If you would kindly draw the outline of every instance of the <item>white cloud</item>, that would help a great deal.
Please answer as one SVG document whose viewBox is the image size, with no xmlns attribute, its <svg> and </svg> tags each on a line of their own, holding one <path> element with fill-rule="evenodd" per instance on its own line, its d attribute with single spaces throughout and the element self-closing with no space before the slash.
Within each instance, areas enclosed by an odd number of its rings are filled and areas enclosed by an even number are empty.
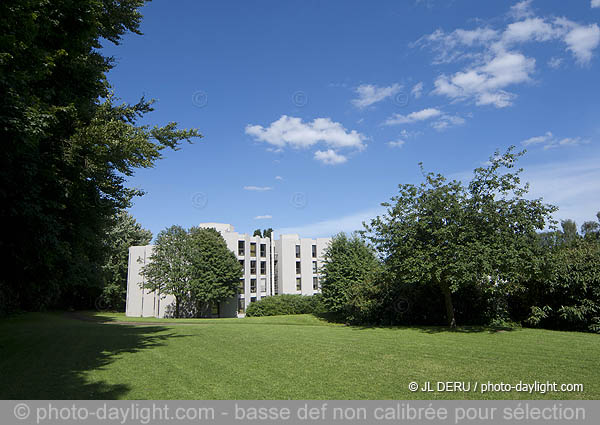
<svg viewBox="0 0 600 425">
<path fill-rule="evenodd" d="M 512 6 L 509 11 L 509 15 L 518 20 L 532 16 L 534 14 L 531 6 L 532 0 L 524 0 L 519 2 Z"/>
<path fill-rule="evenodd" d="M 391 141 L 387 142 L 387 145 L 390 147 L 394 148 L 398 148 L 402 147 L 405 143 L 405 141 L 401 140 L 397 140 L 395 141 Z"/>
<path fill-rule="evenodd" d="M 510 106 L 515 95 L 504 90 L 508 86 L 530 81 L 530 74 L 535 70 L 535 59 L 525 57 L 522 53 L 508 52 L 502 52 L 483 65 L 464 71 L 458 72 L 451 76 L 441 75 L 435 81 L 434 93 L 458 100 L 474 98 L 477 105 L 493 105 L 497 107 Z"/>
<path fill-rule="evenodd" d="M 556 69 L 560 67 L 563 61 L 563 59 L 558 57 L 553 57 L 548 61 L 548 65 L 552 68 Z"/>
<path fill-rule="evenodd" d="M 273 189 L 272 187 L 266 186 L 244 186 L 244 190 L 253 191 L 268 191 Z"/>
<path fill-rule="evenodd" d="M 541 18 L 535 17 L 509 24 L 503 34 L 500 42 L 505 47 L 511 44 L 534 41 L 547 41 L 560 36 L 560 30 Z"/>
<path fill-rule="evenodd" d="M 319 150 L 315 152 L 314 157 L 317 160 L 327 165 L 335 165 L 343 163 L 347 161 L 347 157 L 338 153 L 331 149 L 327 149 L 329 150 L 323 151 Z"/>
<path fill-rule="evenodd" d="M 458 29 L 450 33 L 446 33 L 440 29 L 438 29 L 432 33 L 419 38 L 416 42 L 410 43 L 408 47 L 414 47 L 418 46 L 431 48 L 436 55 L 433 60 L 434 64 L 450 63 L 457 60 L 472 59 L 479 55 L 465 52 L 465 48 L 469 48 L 488 45 L 490 42 L 499 38 L 499 31 L 488 28 L 477 28 L 473 30 Z"/>
<path fill-rule="evenodd" d="M 268 215 L 259 215 L 254 217 L 255 220 L 272 219 L 272 216 L 267 214 Z"/>
<path fill-rule="evenodd" d="M 356 93 L 358 94 L 358 98 L 352 100 L 352 103 L 359 108 L 364 108 L 387 98 L 393 96 L 402 90 L 402 85 L 396 83 L 387 87 L 379 87 L 374 85 L 368 84 L 361 85 L 355 89 Z"/>
<path fill-rule="evenodd" d="M 384 124 L 388 125 L 407 124 L 430 119 L 441 115 L 443 113 L 441 111 L 435 108 L 427 108 L 420 111 L 413 112 L 407 115 L 404 115 L 396 113 L 386 120 Z"/>
<path fill-rule="evenodd" d="M 422 96 L 423 86 L 423 82 L 419 82 L 412 87 L 411 93 L 416 99 L 420 98 Z"/>
<path fill-rule="evenodd" d="M 300 118 L 283 115 L 278 120 L 273 122 L 266 128 L 259 125 L 247 125 L 244 132 L 257 140 L 266 142 L 275 147 L 282 148 L 289 146 L 295 148 L 308 148 L 318 143 L 322 143 L 330 147 L 341 148 L 352 148 L 360 150 L 366 148 L 363 142 L 366 138 L 355 130 L 347 131 L 342 124 L 333 121 L 329 118 L 317 118 L 310 122 L 303 122 Z"/>
<path fill-rule="evenodd" d="M 597 47 L 600 42 L 600 29 L 596 23 L 588 26 L 577 26 L 567 33 L 565 37 L 565 42 L 568 47 L 566 48 L 573 53 L 578 63 L 583 64 L 589 63 L 592 57 L 593 50 Z"/>
<path fill-rule="evenodd" d="M 555 137 L 552 132 L 548 131 L 544 135 L 532 137 L 522 141 L 521 143 L 523 146 L 538 145 L 543 145 L 544 150 L 552 149 L 562 147 L 573 146 L 577 146 L 582 144 L 589 143 L 589 141 L 581 138 L 582 137 L 568 137 L 560 139 Z"/>
<path fill-rule="evenodd" d="M 507 90 L 515 86 L 532 81 L 536 60 L 515 50 L 520 44 L 533 42 L 537 43 L 555 41 L 564 43 L 579 65 L 589 64 L 595 50 L 600 44 L 600 28 L 597 24 L 583 25 L 565 18 L 552 18 L 535 16 L 531 7 L 531 1 L 527 0 L 515 4 L 508 14 L 518 21 L 509 23 L 504 29 L 480 27 L 471 30 L 457 29 L 448 33 L 439 29 L 422 37 L 409 46 L 429 47 L 434 55 L 434 63 L 450 63 L 460 59 L 471 61 L 465 68 L 457 72 L 439 75 L 435 80 L 433 93 L 446 96 L 453 100 L 474 100 L 477 105 L 493 105 L 497 107 L 510 106 L 517 95 Z M 553 67 L 560 66 L 562 59 L 553 59 L 548 64 Z"/>
<path fill-rule="evenodd" d="M 278 175 L 279 176 L 275 176 L 275 179 L 278 180 L 283 180 L 283 177 L 282 177 Z"/>
<path fill-rule="evenodd" d="M 600 0 L 591 0 L 591 8 L 599 8 L 600 6 Z"/>
<path fill-rule="evenodd" d="M 285 234 L 298 234 L 302 237 L 330 237 L 340 232 L 352 233 L 351 232 L 363 229 L 362 222 L 367 222 L 379 215 L 385 214 L 385 209 L 380 207 L 359 212 L 345 216 L 328 219 L 312 223 L 308 223 L 300 226 L 286 227 L 275 229 L 274 234 L 278 235 Z"/>
<path fill-rule="evenodd" d="M 463 125 L 465 123 L 465 119 L 457 115 L 443 114 L 440 118 L 431 124 L 434 129 L 441 131 L 453 126 Z"/>
<path fill-rule="evenodd" d="M 532 137 L 522 141 L 521 144 L 524 146 L 528 146 L 528 145 L 544 143 L 552 139 L 553 139 L 553 134 L 549 131 L 544 134 L 545 135 Z"/>
</svg>

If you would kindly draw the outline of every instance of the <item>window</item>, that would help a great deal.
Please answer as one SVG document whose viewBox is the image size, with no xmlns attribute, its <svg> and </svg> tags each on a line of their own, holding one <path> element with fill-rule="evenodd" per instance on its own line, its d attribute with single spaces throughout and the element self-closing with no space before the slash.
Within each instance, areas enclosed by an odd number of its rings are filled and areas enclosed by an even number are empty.
<svg viewBox="0 0 600 425">
<path fill-rule="evenodd" d="M 301 263 L 302 262 L 298 261 L 296 263 L 296 274 L 301 274 Z"/>
<path fill-rule="evenodd" d="M 243 271 L 245 272 L 245 261 L 243 260 L 239 260 L 240 265 Z"/>
<path fill-rule="evenodd" d="M 316 258 L 317 256 L 317 247 L 316 245 L 312 245 L 312 258 Z"/>
<path fill-rule="evenodd" d="M 319 284 L 318 277 L 313 277 L 313 290 L 318 290 L 319 288 Z"/>
<path fill-rule="evenodd" d="M 296 245 L 295 250 L 296 254 L 296 258 L 300 258 L 301 251 L 300 249 L 300 245 Z"/>
<path fill-rule="evenodd" d="M 298 277 L 296 279 L 296 289 L 297 291 L 301 291 L 301 279 L 302 278 Z"/>
<path fill-rule="evenodd" d="M 256 287 L 257 283 L 255 278 L 252 278 L 250 281 L 250 289 L 251 293 L 256 293 Z"/>
<path fill-rule="evenodd" d="M 250 274 L 255 275 L 256 273 L 256 260 L 251 260 L 250 263 Z"/>
<path fill-rule="evenodd" d="M 266 275 L 266 261 L 261 261 L 260 264 L 260 274 L 262 275 Z"/>
<path fill-rule="evenodd" d="M 256 244 L 255 242 L 251 242 L 250 245 L 250 256 L 252 257 L 256 257 Z"/>
<path fill-rule="evenodd" d="M 313 261 L 312 264 L 312 269 L 314 274 L 316 274 L 318 269 L 317 266 L 317 261 Z"/>
<path fill-rule="evenodd" d="M 245 311 L 245 303 L 244 299 L 238 299 L 238 313 L 244 313 Z"/>
<path fill-rule="evenodd" d="M 260 257 L 265 258 L 266 256 L 266 244 L 261 243 L 260 246 Z"/>
<path fill-rule="evenodd" d="M 240 284 L 239 291 L 240 295 L 243 295 L 245 292 L 245 281 L 244 279 L 240 279 Z"/>
<path fill-rule="evenodd" d="M 256 301 L 256 297 L 251 297 L 251 302 L 255 302 Z"/>
<path fill-rule="evenodd" d="M 261 292 L 266 292 L 266 278 L 261 278 L 260 283 L 260 288 Z"/>
<path fill-rule="evenodd" d="M 239 240 L 238 243 L 238 255 L 240 256 L 244 256 L 245 254 L 245 241 L 241 240 Z"/>
</svg>

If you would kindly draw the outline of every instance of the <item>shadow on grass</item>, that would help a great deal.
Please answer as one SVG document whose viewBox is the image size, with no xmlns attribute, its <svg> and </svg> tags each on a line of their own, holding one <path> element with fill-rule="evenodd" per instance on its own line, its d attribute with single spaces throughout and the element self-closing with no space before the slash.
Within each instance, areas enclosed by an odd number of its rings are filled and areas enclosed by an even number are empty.
<svg viewBox="0 0 600 425">
<path fill-rule="evenodd" d="M 183 336 L 165 332 L 167 328 L 159 326 L 150 326 L 106 325 L 66 318 L 60 314 L 47 314 L 31 313 L 23 320 L 14 320 L 9 323 L 0 323 L 0 375 L 2 379 L 0 399 L 114 399 L 125 398 L 131 388 L 127 380 L 135 376 L 122 377 L 117 371 L 109 370 L 105 372 L 109 382 L 94 379 L 89 374 L 102 369 L 114 362 L 116 358 L 126 353 L 133 353 L 162 345 L 169 339 Z M 31 321 L 31 316 L 37 319 Z"/>
<path fill-rule="evenodd" d="M 331 323 L 340 324 L 344 324 L 351 328 L 356 330 L 375 329 L 389 329 L 393 330 L 414 329 L 422 332 L 431 334 L 446 333 L 483 333 L 481 332 L 493 333 L 513 331 L 518 328 L 506 326 L 458 326 L 454 329 L 449 326 L 437 325 L 380 325 L 356 324 L 348 323 L 338 316 L 332 313 L 320 313 L 318 314 L 313 314 L 319 319 Z"/>
</svg>

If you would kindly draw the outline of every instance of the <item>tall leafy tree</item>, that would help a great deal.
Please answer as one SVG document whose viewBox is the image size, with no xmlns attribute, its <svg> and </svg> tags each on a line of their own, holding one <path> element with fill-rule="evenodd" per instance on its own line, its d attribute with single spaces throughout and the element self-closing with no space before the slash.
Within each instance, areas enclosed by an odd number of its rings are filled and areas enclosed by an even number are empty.
<svg viewBox="0 0 600 425">
<path fill-rule="evenodd" d="M 191 295 L 197 306 L 197 314 L 202 315 L 212 305 L 218 305 L 222 302 L 237 295 L 239 288 L 240 279 L 244 275 L 236 256 L 227 246 L 225 241 L 220 233 L 213 228 L 190 228 L 188 239 L 190 258 L 189 264 L 192 278 L 190 283 L 191 289 Z"/>
<path fill-rule="evenodd" d="M 189 306 L 191 302 L 192 281 L 193 277 L 191 245 L 186 230 L 180 226 L 172 226 L 158 233 L 149 263 L 142 268 L 142 274 L 145 278 L 145 283 L 141 284 L 143 289 L 155 291 L 162 295 L 172 295 L 175 299 L 175 317 L 181 317 L 183 307 Z"/>
<path fill-rule="evenodd" d="M 498 151 L 490 158 L 489 165 L 476 168 L 472 179 L 467 187 L 457 180 L 448 181 L 443 175 L 423 172 L 425 181 L 421 185 L 399 184 L 399 194 L 381 205 L 387 207 L 387 213 L 372 220 L 366 227 L 367 235 L 384 259 L 386 269 L 395 282 L 406 284 L 434 283 L 443 295 L 448 325 L 455 327 L 456 323 L 452 294 L 462 287 L 475 283 L 486 286 L 490 291 L 515 289 L 537 266 L 533 240 L 537 240 L 536 231 L 544 228 L 551 219 L 550 214 L 557 208 L 543 203 L 541 199 L 532 200 L 525 198 L 529 186 L 521 183 L 520 176 L 522 169 L 514 170 L 516 162 L 525 152 L 514 153 L 514 146 L 501 155 Z"/>
<path fill-rule="evenodd" d="M 125 302 L 127 286 L 127 275 L 128 267 L 129 247 L 149 244 L 152 239 L 152 231 L 143 228 L 127 211 L 122 210 L 116 216 L 113 224 L 109 229 L 105 238 L 105 244 L 108 254 L 106 263 L 104 265 L 104 270 L 106 282 L 103 288 L 101 299 L 103 304 L 114 309 L 123 309 Z"/>
<path fill-rule="evenodd" d="M 321 285 L 323 300 L 329 311 L 347 316 L 354 287 L 362 284 L 373 278 L 380 268 L 380 264 L 373 249 L 367 245 L 365 241 L 356 234 L 348 236 L 344 233 L 339 233 L 332 238 L 323 255 L 323 265 L 319 271 L 321 275 Z"/>
<path fill-rule="evenodd" d="M 196 130 L 179 130 L 174 122 L 155 127 L 139 125 L 139 120 L 152 110 L 152 101 L 142 100 L 134 105 L 120 104 L 112 94 L 105 75 L 114 65 L 114 60 L 101 54 L 101 42 L 119 44 L 127 31 L 139 34 L 142 0 L 4 0 L 0 4 L 0 137 L 3 142 L 3 154 L 0 158 L 0 218 L 7 229 L 0 243 L 0 254 L 8 265 L 0 278 L 0 313 L 9 309 L 36 309 L 76 300 L 89 305 L 102 289 L 102 270 L 106 260 L 103 239 L 116 213 L 129 205 L 133 196 L 142 195 L 141 191 L 128 188 L 125 179 L 138 168 L 151 167 L 161 156 L 161 151 L 166 148 L 176 149 L 181 141 L 200 136 Z"/>
</svg>

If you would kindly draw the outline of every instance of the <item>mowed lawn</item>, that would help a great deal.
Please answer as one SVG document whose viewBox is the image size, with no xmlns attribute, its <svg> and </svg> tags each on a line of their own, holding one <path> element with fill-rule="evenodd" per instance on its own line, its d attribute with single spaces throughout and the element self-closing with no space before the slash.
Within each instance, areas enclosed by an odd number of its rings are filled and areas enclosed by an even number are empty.
<svg viewBox="0 0 600 425">
<path fill-rule="evenodd" d="M 138 324 L 109 324 L 75 319 L 63 313 L 36 313 L 0 320 L 0 398 L 5 399 L 310 399 L 449 399 L 493 398 L 526 399 L 536 398 L 559 399 L 600 399 L 600 335 L 593 334 L 526 329 L 498 332 L 482 329 L 460 329 L 452 333 L 444 328 L 360 328 L 328 323 L 308 315 L 237 319 L 181 320 L 136 319 Z M 532 383 L 536 381 L 584 384 L 584 391 L 572 393 L 436 392 L 409 392 L 409 382 L 438 381 Z M 102 314 L 102 320 L 122 321 L 129 320 L 121 314 Z"/>
</svg>

